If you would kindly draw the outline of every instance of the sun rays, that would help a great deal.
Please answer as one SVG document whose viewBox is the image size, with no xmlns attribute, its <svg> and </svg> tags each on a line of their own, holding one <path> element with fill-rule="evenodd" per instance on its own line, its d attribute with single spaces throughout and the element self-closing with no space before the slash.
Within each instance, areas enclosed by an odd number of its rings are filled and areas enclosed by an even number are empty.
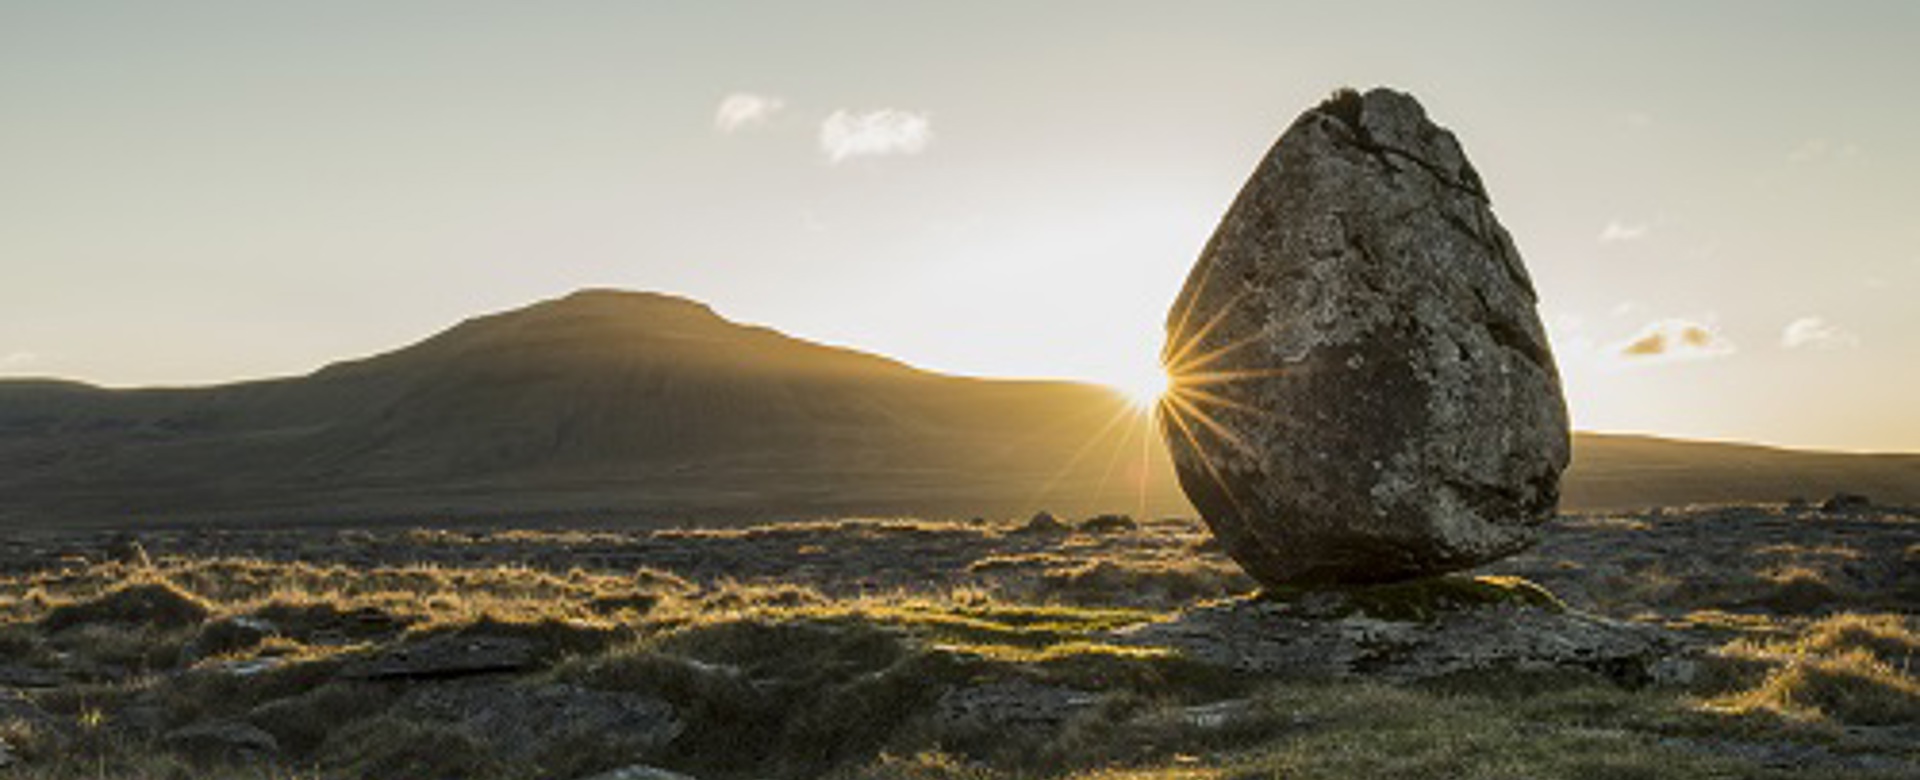
<svg viewBox="0 0 1920 780">
<path fill-rule="evenodd" d="M 1240 497 L 1228 487 L 1227 469 L 1240 470 L 1239 464 L 1263 461 L 1262 449 L 1254 443 L 1273 432 L 1293 429 L 1299 424 L 1272 410 L 1249 402 L 1244 384 L 1307 370 L 1302 366 L 1244 368 L 1238 366 L 1268 362 L 1247 359 L 1246 350 L 1259 349 L 1268 333 L 1247 319 L 1252 289 L 1243 287 L 1229 296 L 1210 296 L 1220 303 L 1197 307 L 1196 302 L 1208 288 L 1205 270 L 1179 301 L 1176 317 L 1172 317 L 1158 363 L 1110 384 L 1119 397 L 1090 435 L 1035 493 L 1033 504 L 1061 499 L 1092 486 L 1096 496 L 1106 496 L 1117 475 L 1131 476 L 1125 489 L 1137 492 L 1134 508 L 1145 516 L 1156 471 L 1155 437 L 1162 438 L 1180 462 L 1191 467 L 1185 479 L 1201 478 L 1219 489 L 1210 491 L 1238 504 Z"/>
<path fill-rule="evenodd" d="M 1235 384 L 1285 375 L 1298 369 L 1290 368 L 1233 369 L 1231 357 L 1263 340 L 1264 330 L 1258 327 L 1222 327 L 1237 316 L 1247 316 L 1241 308 L 1251 290 L 1242 287 L 1195 327 L 1195 308 L 1206 291 L 1213 265 L 1206 265 L 1198 279 L 1182 294 L 1179 315 L 1173 319 L 1162 355 L 1167 388 L 1153 408 L 1171 450 L 1185 450 L 1224 497 L 1240 512 L 1239 500 L 1222 473 L 1222 457 L 1230 453 L 1258 463 L 1263 453 L 1248 440 L 1248 432 L 1239 427 L 1250 423 L 1287 428 L 1292 423 L 1274 411 L 1242 401 Z M 1222 339 L 1221 332 L 1233 335 Z"/>
</svg>

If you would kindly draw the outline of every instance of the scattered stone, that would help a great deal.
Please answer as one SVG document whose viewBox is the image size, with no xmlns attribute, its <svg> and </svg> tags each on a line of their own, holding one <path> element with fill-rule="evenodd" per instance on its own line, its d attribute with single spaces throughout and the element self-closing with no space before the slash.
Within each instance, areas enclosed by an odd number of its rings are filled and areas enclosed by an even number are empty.
<svg viewBox="0 0 1920 780">
<path fill-rule="evenodd" d="M 46 669 L 14 664 L 0 664 L 0 687 L 26 689 L 40 689 L 57 687 L 67 682 L 63 674 Z"/>
<path fill-rule="evenodd" d="M 189 665 L 206 658 L 255 647 L 267 639 L 279 633 L 277 627 L 270 621 L 254 616 L 239 615 L 215 620 L 204 624 L 195 637 L 182 648 L 181 659 L 182 665 Z"/>
<path fill-rule="evenodd" d="M 1244 673 L 1302 678 L 1363 676 L 1403 682 L 1429 680 L 1459 673 L 1496 672 L 1585 672 L 1631 686 L 1652 682 L 1656 664 L 1678 650 L 1676 643 L 1653 628 L 1579 613 L 1515 604 L 1489 605 L 1449 610 L 1414 619 L 1385 619 L 1357 611 L 1331 618 L 1325 605 L 1242 598 L 1189 609 L 1175 619 L 1116 630 L 1107 640 L 1118 644 L 1171 648 L 1190 659 Z"/>
<path fill-rule="evenodd" d="M 1023 525 L 1015 531 L 1016 533 L 1035 534 L 1056 534 L 1065 533 L 1070 530 L 1068 526 L 1051 513 L 1046 511 L 1040 511 L 1035 514 Z"/>
<path fill-rule="evenodd" d="M 114 535 L 108 540 L 103 549 L 106 560 L 120 563 L 126 566 L 138 568 L 151 568 L 152 562 L 144 546 L 134 534 L 122 532 Z"/>
<path fill-rule="evenodd" d="M 574 749 L 591 744 L 597 754 L 642 756 L 668 745 L 686 728 L 670 703 L 642 693 L 591 690 L 570 685 L 469 685 L 424 687 L 395 707 L 402 716 L 455 724 L 490 745 L 504 758 L 536 762 L 542 753 L 560 745 Z"/>
<path fill-rule="evenodd" d="M 1345 90 L 1297 119 L 1259 165 L 1200 257 L 1169 316 L 1166 356 L 1173 383 L 1162 420 L 1180 483 L 1234 559 L 1267 585 L 1390 582 L 1459 570 L 1504 557 L 1535 542 L 1538 526 L 1554 515 L 1570 450 L 1567 417 L 1554 361 L 1535 309 L 1536 295 L 1513 242 L 1492 213 L 1487 192 L 1452 133 L 1432 123 L 1412 96 L 1377 88 L 1363 95 Z"/>
<path fill-rule="evenodd" d="M 347 664 L 340 674 L 346 678 L 367 680 L 412 678 L 416 679 L 449 678 L 487 674 L 519 672 L 533 668 L 537 662 L 536 646 L 530 641 L 513 637 L 442 635 L 419 640 L 404 642 Z"/>
<path fill-rule="evenodd" d="M 1235 723 L 1251 719 L 1258 711 L 1258 707 L 1250 699 L 1230 699 L 1181 708 L 1178 712 L 1179 719 L 1189 727 L 1205 730 L 1219 730 Z"/>
<path fill-rule="evenodd" d="M 594 775 L 581 780 L 696 780 L 691 776 L 655 767 L 643 765 L 633 765 Z"/>
<path fill-rule="evenodd" d="M 995 729 L 1008 728 L 1057 727 L 1075 714 L 1097 704 L 1100 698 L 1097 694 L 1082 690 L 1015 679 L 948 689 L 937 701 L 934 720 L 949 727 L 962 725 Z"/>
<path fill-rule="evenodd" d="M 278 743 L 272 735 L 250 724 L 232 721 L 215 721 L 195 724 L 167 733 L 163 740 L 168 748 L 192 760 L 203 763 L 226 762 L 255 763 L 271 759 L 279 753 Z"/>
<path fill-rule="evenodd" d="M 286 666 L 290 663 L 286 658 L 270 656 L 236 660 L 219 664 L 213 667 L 213 671 L 236 677 L 251 677 Z"/>
<path fill-rule="evenodd" d="M 1077 528 L 1080 532 L 1097 534 L 1122 533 L 1138 530 L 1139 524 L 1130 516 L 1122 514 L 1101 514 L 1083 521 Z"/>
<path fill-rule="evenodd" d="M 0 723 L 19 722 L 37 728 L 45 728 L 51 726 L 54 719 L 29 697 L 17 690 L 0 689 Z"/>
<path fill-rule="evenodd" d="M 1846 492 L 1837 492 L 1821 503 L 1821 510 L 1829 512 L 1856 511 L 1873 508 L 1870 498 L 1861 494 Z"/>
</svg>

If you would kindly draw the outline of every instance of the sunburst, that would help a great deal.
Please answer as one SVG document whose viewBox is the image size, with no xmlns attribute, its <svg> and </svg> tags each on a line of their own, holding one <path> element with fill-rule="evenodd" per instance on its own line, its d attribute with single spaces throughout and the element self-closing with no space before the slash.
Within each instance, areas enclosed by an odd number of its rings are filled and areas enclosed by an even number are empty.
<svg viewBox="0 0 1920 780">
<path fill-rule="evenodd" d="M 1206 477 L 1239 509 L 1237 496 L 1228 486 L 1217 460 L 1221 450 L 1202 441 L 1203 436 L 1220 441 L 1237 454 L 1257 460 L 1261 454 L 1231 422 L 1253 420 L 1285 427 L 1289 422 L 1274 411 L 1250 405 L 1233 397 L 1232 384 L 1294 373 L 1294 368 L 1241 369 L 1223 368 L 1219 364 L 1233 354 L 1259 341 L 1263 334 L 1257 331 L 1216 345 L 1211 337 L 1236 312 L 1250 291 L 1239 290 L 1195 327 L 1194 314 L 1198 300 L 1207 285 L 1212 267 L 1208 266 L 1193 286 L 1171 328 L 1162 356 L 1168 387 L 1156 406 L 1167 437 L 1179 436 L 1197 458 Z"/>
</svg>

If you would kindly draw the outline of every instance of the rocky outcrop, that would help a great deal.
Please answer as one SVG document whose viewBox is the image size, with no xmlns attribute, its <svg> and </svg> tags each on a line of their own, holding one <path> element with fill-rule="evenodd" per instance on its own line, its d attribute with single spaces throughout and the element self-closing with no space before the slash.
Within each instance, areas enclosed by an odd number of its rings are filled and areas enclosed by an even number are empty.
<svg viewBox="0 0 1920 780">
<path fill-rule="evenodd" d="M 1268 585 L 1391 582 L 1468 568 L 1524 549 L 1557 506 L 1559 476 L 1570 458 L 1567 419 L 1554 361 L 1535 309 L 1536 295 L 1514 243 L 1494 216 L 1485 187 L 1452 133 L 1434 124 L 1409 95 L 1378 88 L 1363 95 L 1346 90 L 1298 118 L 1261 162 L 1207 245 L 1169 315 L 1165 360 L 1173 380 L 1161 417 L 1182 487 L 1234 558 Z"/>
<path fill-rule="evenodd" d="M 1118 644 L 1171 648 L 1190 660 L 1243 673 L 1301 678 L 1366 677 L 1400 682 L 1429 680 L 1462 673 L 1589 673 L 1627 686 L 1655 682 L 1675 673 L 1673 661 L 1682 649 L 1674 639 L 1656 629 L 1566 610 L 1538 602 L 1528 594 L 1470 605 L 1429 593 L 1397 593 L 1389 600 L 1366 592 L 1316 591 L 1286 599 L 1249 597 L 1191 608 L 1176 618 L 1115 631 L 1110 640 Z"/>
<path fill-rule="evenodd" d="M 564 684 L 528 685 L 464 685 L 424 686 L 396 706 L 396 712 L 411 720 L 453 724 L 491 747 L 496 754 L 516 761 L 536 761 L 544 752 L 569 745 L 594 745 L 596 750 L 634 760 L 668 745 L 685 727 L 672 705 L 658 698 L 640 693 L 591 690 Z"/>
</svg>

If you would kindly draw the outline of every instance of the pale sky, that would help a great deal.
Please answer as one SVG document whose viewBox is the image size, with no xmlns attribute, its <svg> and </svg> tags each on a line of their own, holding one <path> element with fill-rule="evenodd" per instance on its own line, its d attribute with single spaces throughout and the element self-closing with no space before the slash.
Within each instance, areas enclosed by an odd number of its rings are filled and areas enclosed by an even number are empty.
<svg viewBox="0 0 1920 780">
<path fill-rule="evenodd" d="M 707 301 L 726 316 L 952 373 L 1125 382 L 1153 369 L 1167 304 L 1250 169 L 1289 121 L 1339 85 L 1409 89 L 1463 141 L 1536 278 L 1578 428 L 1848 449 L 1920 451 L 1920 100 L 1920 3 L 1691 3 L 871 2 L 56 2 L 0 0 L 0 376 L 60 376 L 110 385 L 197 384 L 298 373 L 412 342 L 467 317 L 595 286 L 671 291 Z"/>
</svg>

